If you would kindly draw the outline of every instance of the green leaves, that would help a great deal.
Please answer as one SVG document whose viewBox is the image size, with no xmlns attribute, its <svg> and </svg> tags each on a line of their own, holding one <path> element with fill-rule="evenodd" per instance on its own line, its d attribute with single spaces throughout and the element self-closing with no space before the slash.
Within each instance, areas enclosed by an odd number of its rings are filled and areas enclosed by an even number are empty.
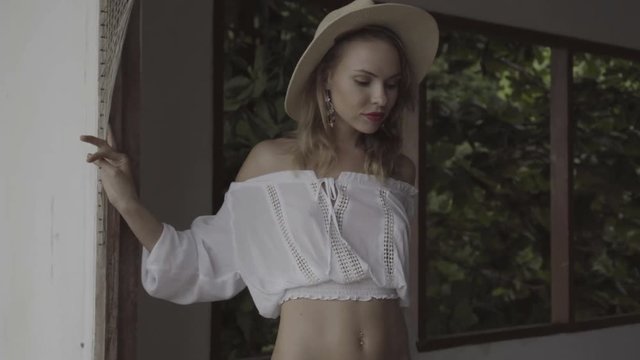
<svg viewBox="0 0 640 360">
<path fill-rule="evenodd" d="M 640 177 L 637 170 L 640 166 L 640 135 L 636 129 L 640 116 L 637 110 L 640 106 L 640 68 L 631 61 L 586 53 L 575 53 L 574 58 L 574 101 L 573 114 L 577 124 L 576 146 L 574 152 L 574 191 L 582 206 L 576 206 L 576 219 L 574 229 L 576 248 L 576 319 L 581 320 L 602 316 L 625 314 L 640 311 L 640 254 L 637 247 L 637 235 L 640 230 Z"/>
<path fill-rule="evenodd" d="M 247 104 L 252 93 L 254 85 L 253 84 L 252 79 L 244 76 L 237 76 L 226 82 L 224 88 L 225 93 L 224 104 L 224 111 L 237 111 L 241 107 Z"/>
<path fill-rule="evenodd" d="M 548 322 L 550 315 L 550 164 L 549 123 L 550 49 L 511 41 L 503 41 L 465 32 L 444 32 L 439 56 L 427 80 L 428 109 L 426 150 L 428 263 L 427 295 L 429 311 L 428 334 L 432 337 L 472 331 Z M 640 67 L 628 61 L 587 54 L 575 54 L 573 106 L 572 114 L 575 121 L 573 224 L 577 319 L 640 311 L 640 146 Z"/>
<path fill-rule="evenodd" d="M 320 12 L 313 4 L 302 6 L 296 2 L 275 0 L 256 3 L 257 8 L 250 29 L 240 19 L 240 13 L 247 10 L 234 5 L 228 9 L 227 20 L 228 25 L 225 46 L 225 78 L 224 97 L 225 145 L 230 145 L 225 150 L 228 172 L 236 174 L 244 157 L 253 145 L 262 140 L 279 137 L 285 132 L 295 129 L 297 123 L 286 116 L 284 109 L 284 99 L 289 78 L 297 60 L 312 37 Z"/>
<path fill-rule="evenodd" d="M 543 321 L 549 317 L 548 278 L 548 253 L 543 251 L 549 238 L 548 220 L 542 220 L 548 209 L 549 186 L 548 135 L 548 88 L 543 77 L 550 71 L 542 65 L 549 63 L 549 50 L 540 47 L 495 40 L 478 35 L 459 32 L 443 33 L 441 53 L 427 81 L 429 111 L 426 152 L 429 188 L 427 195 L 427 235 L 429 239 L 429 253 L 427 293 L 429 312 L 428 333 L 430 337 L 510 326 L 525 325 L 529 321 Z M 523 303 L 530 304 L 524 312 L 521 307 Z"/>
<path fill-rule="evenodd" d="M 230 2 L 226 8 L 225 70 L 224 99 L 224 152 L 226 169 L 231 181 L 252 147 L 261 140 L 279 137 L 282 133 L 296 128 L 295 122 L 287 117 L 284 110 L 284 100 L 289 78 L 297 60 L 312 37 L 321 13 L 316 5 L 282 0 L 270 0 L 257 2 Z M 279 322 L 262 318 L 257 312 L 247 291 L 246 292 L 225 303 L 226 310 L 231 316 L 225 318 L 222 334 L 224 348 L 221 352 L 221 358 L 238 358 L 267 354 L 272 351 Z"/>
</svg>

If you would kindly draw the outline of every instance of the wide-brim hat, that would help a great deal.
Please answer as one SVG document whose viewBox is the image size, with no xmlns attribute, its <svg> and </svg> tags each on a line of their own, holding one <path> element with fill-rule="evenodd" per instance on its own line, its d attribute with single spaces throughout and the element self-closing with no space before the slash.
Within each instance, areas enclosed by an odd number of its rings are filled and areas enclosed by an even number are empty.
<svg viewBox="0 0 640 360">
<path fill-rule="evenodd" d="M 382 26 L 391 30 L 401 39 L 416 82 L 420 82 L 425 76 L 432 64 L 437 51 L 439 36 L 438 26 L 434 18 L 423 9 L 408 5 L 391 3 L 376 4 L 371 0 L 356 0 L 327 14 L 318 26 L 313 39 L 299 60 L 290 79 L 285 99 L 285 110 L 289 116 L 298 121 L 303 115 L 301 100 L 310 76 L 326 53 L 334 44 L 337 37 L 346 32 L 370 25 Z"/>
</svg>

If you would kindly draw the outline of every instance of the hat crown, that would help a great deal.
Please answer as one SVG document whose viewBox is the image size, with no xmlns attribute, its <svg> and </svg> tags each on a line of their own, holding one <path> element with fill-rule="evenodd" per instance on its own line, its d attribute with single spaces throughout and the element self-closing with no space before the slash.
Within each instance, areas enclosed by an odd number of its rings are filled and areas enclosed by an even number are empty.
<svg viewBox="0 0 640 360">
<path fill-rule="evenodd" d="M 354 1 L 340 8 L 334 10 L 327 14 L 322 20 L 319 24 L 314 35 L 314 38 L 323 32 L 332 22 L 348 13 L 376 5 L 372 0 L 354 0 Z"/>
</svg>

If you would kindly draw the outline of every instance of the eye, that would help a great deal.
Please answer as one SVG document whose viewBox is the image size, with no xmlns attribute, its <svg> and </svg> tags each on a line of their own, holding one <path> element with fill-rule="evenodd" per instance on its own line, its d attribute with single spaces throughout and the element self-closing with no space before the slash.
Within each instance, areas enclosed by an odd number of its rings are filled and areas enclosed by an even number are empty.
<svg viewBox="0 0 640 360">
<path fill-rule="evenodd" d="M 370 81 L 366 80 L 358 79 L 354 79 L 354 81 L 360 86 L 364 86 L 362 87 L 369 85 Z"/>
</svg>

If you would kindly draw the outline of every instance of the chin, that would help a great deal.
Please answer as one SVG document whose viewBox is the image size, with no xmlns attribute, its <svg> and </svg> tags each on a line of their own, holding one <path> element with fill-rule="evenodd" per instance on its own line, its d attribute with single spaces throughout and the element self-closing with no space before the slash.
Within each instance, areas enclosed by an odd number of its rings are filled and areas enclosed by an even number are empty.
<svg viewBox="0 0 640 360">
<path fill-rule="evenodd" d="M 358 132 L 365 134 L 371 134 L 375 133 L 380 130 L 381 126 L 374 126 L 376 127 L 370 126 L 364 126 L 359 128 L 358 127 Z"/>
<path fill-rule="evenodd" d="M 375 133 L 380 130 L 384 121 L 378 124 L 373 124 L 367 121 L 368 122 L 360 123 L 359 126 L 355 129 L 361 133 L 367 134 L 371 134 Z"/>
</svg>

